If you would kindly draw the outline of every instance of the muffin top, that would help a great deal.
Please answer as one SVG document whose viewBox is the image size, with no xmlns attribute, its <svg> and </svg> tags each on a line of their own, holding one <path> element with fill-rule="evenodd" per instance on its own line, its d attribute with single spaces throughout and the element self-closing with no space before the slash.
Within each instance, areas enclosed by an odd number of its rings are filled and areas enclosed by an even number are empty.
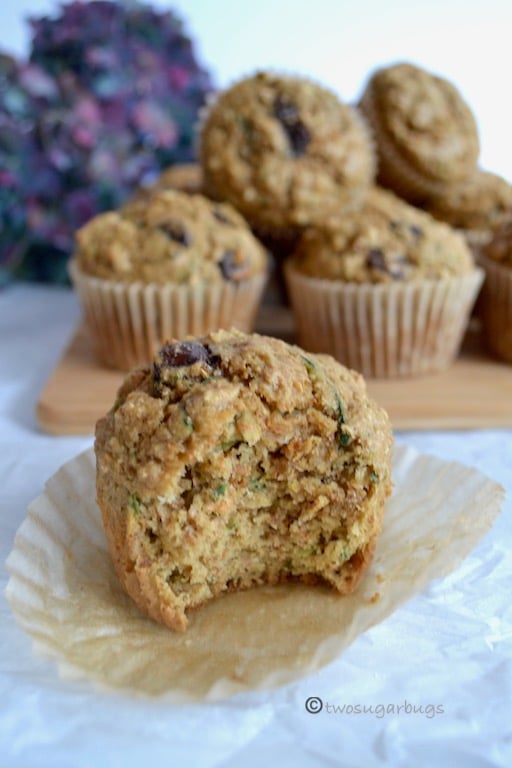
<svg viewBox="0 0 512 768">
<path fill-rule="evenodd" d="M 141 186 L 135 193 L 133 199 L 135 200 L 146 199 L 157 191 L 172 189 L 192 194 L 201 194 L 202 190 L 202 176 L 200 167 L 194 163 L 184 163 L 172 165 L 164 169 L 153 181 L 149 186 Z"/>
<path fill-rule="evenodd" d="M 113 409 L 97 424 L 95 446 L 97 461 L 97 495 L 116 569 L 125 587 L 143 611 L 177 631 L 187 628 L 187 610 L 200 606 L 222 592 L 287 581 L 326 582 L 342 594 L 351 592 L 371 560 L 382 525 L 385 500 L 390 491 L 392 431 L 387 413 L 368 397 L 363 378 L 328 356 L 311 355 L 276 338 L 222 331 L 202 337 L 170 342 L 161 349 L 151 367 L 133 371 L 123 383 Z"/>
<path fill-rule="evenodd" d="M 96 216 L 77 232 L 76 262 L 83 272 L 103 279 L 127 282 L 164 283 L 168 282 L 191 285 L 202 283 L 212 284 L 226 280 L 238 282 L 265 272 L 267 265 L 267 254 L 260 242 L 253 235 L 244 219 L 229 205 L 212 202 L 204 197 L 174 190 L 162 190 L 142 199 L 132 201 L 121 209 Z"/>
<path fill-rule="evenodd" d="M 512 185 L 500 175 L 478 169 L 469 178 L 459 183 L 446 185 L 441 193 L 424 202 L 423 207 L 436 218 L 458 228 L 469 230 L 488 230 L 496 226 L 503 219 L 512 213 Z"/>
<path fill-rule="evenodd" d="M 435 220 L 428 214 L 408 204 L 391 193 L 375 186 L 370 191 L 363 206 L 357 211 L 330 218 L 323 227 L 309 230 L 304 233 L 291 259 L 292 265 L 301 272 L 312 277 L 356 283 L 390 283 L 396 281 L 414 281 L 424 279 L 435 279 L 469 272 L 474 268 L 472 256 L 463 237 L 449 226 Z"/>
<path fill-rule="evenodd" d="M 316 221 L 329 210 L 345 208 L 356 203 L 374 178 L 374 154 L 364 123 L 353 108 L 345 104 L 332 92 L 305 78 L 260 72 L 242 80 L 220 94 L 205 113 L 199 136 L 200 161 L 203 169 L 205 190 L 210 196 L 231 202 L 257 230 L 268 233 L 297 229 Z"/>
<path fill-rule="evenodd" d="M 360 107 L 374 130 L 377 146 L 384 155 L 390 145 L 411 168 L 425 178 L 445 182 L 460 180 L 471 174 L 476 166 L 479 150 L 479 137 L 474 115 L 457 88 L 447 80 L 410 63 L 399 63 L 376 70 L 367 82 L 360 101 Z"/>
<path fill-rule="evenodd" d="M 180 495 L 191 488 L 186 469 L 195 466 L 216 485 L 229 480 L 231 487 L 247 492 L 250 458 L 258 446 L 261 475 L 272 464 L 277 485 L 285 480 L 284 463 L 297 474 L 311 470 L 311 480 L 326 484 L 322 472 L 334 462 L 342 474 L 349 471 L 346 458 L 350 455 L 351 475 L 356 465 L 361 465 L 361 485 L 369 484 L 372 472 L 385 481 L 391 442 L 389 420 L 383 409 L 368 397 L 363 377 L 326 355 L 312 355 L 277 338 L 233 331 L 216 331 L 204 337 L 180 341 L 172 340 L 160 350 L 150 367 L 139 369 L 128 375 L 120 389 L 113 409 L 96 427 L 96 446 L 113 481 L 128 484 L 130 491 L 142 498 Z M 269 474 L 252 487 L 263 498 L 271 486 Z M 321 435 L 322 440 L 308 442 L 308 433 Z M 225 500 L 231 495 L 225 488 Z"/>
<path fill-rule="evenodd" d="M 504 266 L 512 268 L 512 215 L 494 228 L 491 239 L 487 244 L 483 246 L 481 251 L 482 255 Z"/>
</svg>

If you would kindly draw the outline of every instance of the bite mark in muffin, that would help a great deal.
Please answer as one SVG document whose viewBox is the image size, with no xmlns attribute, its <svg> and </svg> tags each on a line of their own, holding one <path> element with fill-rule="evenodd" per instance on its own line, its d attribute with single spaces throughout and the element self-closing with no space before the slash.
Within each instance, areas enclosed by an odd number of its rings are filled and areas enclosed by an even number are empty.
<svg viewBox="0 0 512 768">
<path fill-rule="evenodd" d="M 272 338 L 221 331 L 200 339 L 172 342 L 163 347 L 152 367 L 131 374 L 121 388 L 116 408 L 97 424 L 96 441 L 98 498 L 114 563 L 126 590 L 144 612 L 178 632 L 187 628 L 189 612 L 225 592 L 288 581 L 325 584 L 343 594 L 351 592 L 369 565 L 382 525 L 385 501 L 390 491 L 391 429 L 387 415 L 367 395 L 363 379 L 326 356 L 316 356 Z"/>
</svg>

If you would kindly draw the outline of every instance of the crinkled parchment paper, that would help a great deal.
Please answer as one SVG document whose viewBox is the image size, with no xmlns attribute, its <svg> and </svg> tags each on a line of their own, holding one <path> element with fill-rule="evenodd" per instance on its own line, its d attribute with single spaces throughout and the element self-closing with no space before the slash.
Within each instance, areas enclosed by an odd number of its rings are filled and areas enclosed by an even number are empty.
<svg viewBox="0 0 512 768">
<path fill-rule="evenodd" d="M 48 482 L 44 493 L 31 504 L 6 564 L 10 574 L 6 595 L 19 624 L 32 636 L 36 649 L 57 659 L 62 677 L 89 678 L 100 686 L 179 701 L 219 699 L 244 690 L 270 688 L 298 679 L 333 660 L 360 634 L 383 619 L 427 585 L 457 567 L 489 529 L 502 508 L 504 489 L 473 469 L 417 453 L 412 448 L 396 447 L 393 466 L 394 492 L 388 504 L 383 531 L 372 567 L 354 594 L 343 598 L 324 588 L 292 585 L 257 589 L 220 598 L 193 614 L 188 632 L 178 635 L 144 617 L 122 590 L 110 560 L 95 499 L 95 469 L 92 449 L 64 465 Z"/>
</svg>

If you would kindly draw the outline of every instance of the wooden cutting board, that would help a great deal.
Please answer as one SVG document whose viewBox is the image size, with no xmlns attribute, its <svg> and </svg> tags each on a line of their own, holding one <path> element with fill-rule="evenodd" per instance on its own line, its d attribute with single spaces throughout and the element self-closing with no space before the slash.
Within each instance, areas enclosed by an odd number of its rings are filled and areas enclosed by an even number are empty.
<svg viewBox="0 0 512 768">
<path fill-rule="evenodd" d="M 512 366 L 490 359 L 481 349 L 477 332 L 471 329 L 467 334 L 460 356 L 448 371 L 418 378 L 399 380 L 368 380 L 369 393 L 388 410 L 395 430 L 420 429 L 459 429 L 501 427 L 512 427 Z M 96 420 L 107 412 L 114 402 L 116 390 L 124 377 L 124 373 L 100 367 L 96 362 L 87 330 L 81 326 L 77 330 L 57 367 L 49 378 L 37 404 L 38 423 L 45 432 L 56 435 L 80 435 L 93 433 Z M 289 309 L 281 307 L 263 306 L 255 330 L 290 341 L 294 340 L 293 320 Z"/>
</svg>

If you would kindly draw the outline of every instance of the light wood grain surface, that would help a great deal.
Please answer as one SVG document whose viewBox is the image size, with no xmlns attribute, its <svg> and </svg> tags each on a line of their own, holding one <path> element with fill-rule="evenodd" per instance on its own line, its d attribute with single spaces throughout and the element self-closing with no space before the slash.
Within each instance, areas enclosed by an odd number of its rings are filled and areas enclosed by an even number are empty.
<svg viewBox="0 0 512 768">
<path fill-rule="evenodd" d="M 438 374 L 403 380 L 368 380 L 368 389 L 371 395 L 388 410 L 395 430 L 420 429 L 461 429 L 512 426 L 512 367 L 488 357 L 480 348 L 477 334 L 469 332 L 459 357 L 450 369 Z M 116 391 L 124 377 L 122 372 L 100 367 L 96 361 L 87 331 L 79 326 L 58 365 L 48 380 L 37 404 L 37 419 L 42 430 L 54 435 L 93 434 L 96 420 L 106 413 L 114 402 Z M 294 341 L 293 322 L 289 310 L 282 307 L 267 306 L 262 308 L 256 328 L 258 332 L 271 334 L 289 341 Z"/>
</svg>

